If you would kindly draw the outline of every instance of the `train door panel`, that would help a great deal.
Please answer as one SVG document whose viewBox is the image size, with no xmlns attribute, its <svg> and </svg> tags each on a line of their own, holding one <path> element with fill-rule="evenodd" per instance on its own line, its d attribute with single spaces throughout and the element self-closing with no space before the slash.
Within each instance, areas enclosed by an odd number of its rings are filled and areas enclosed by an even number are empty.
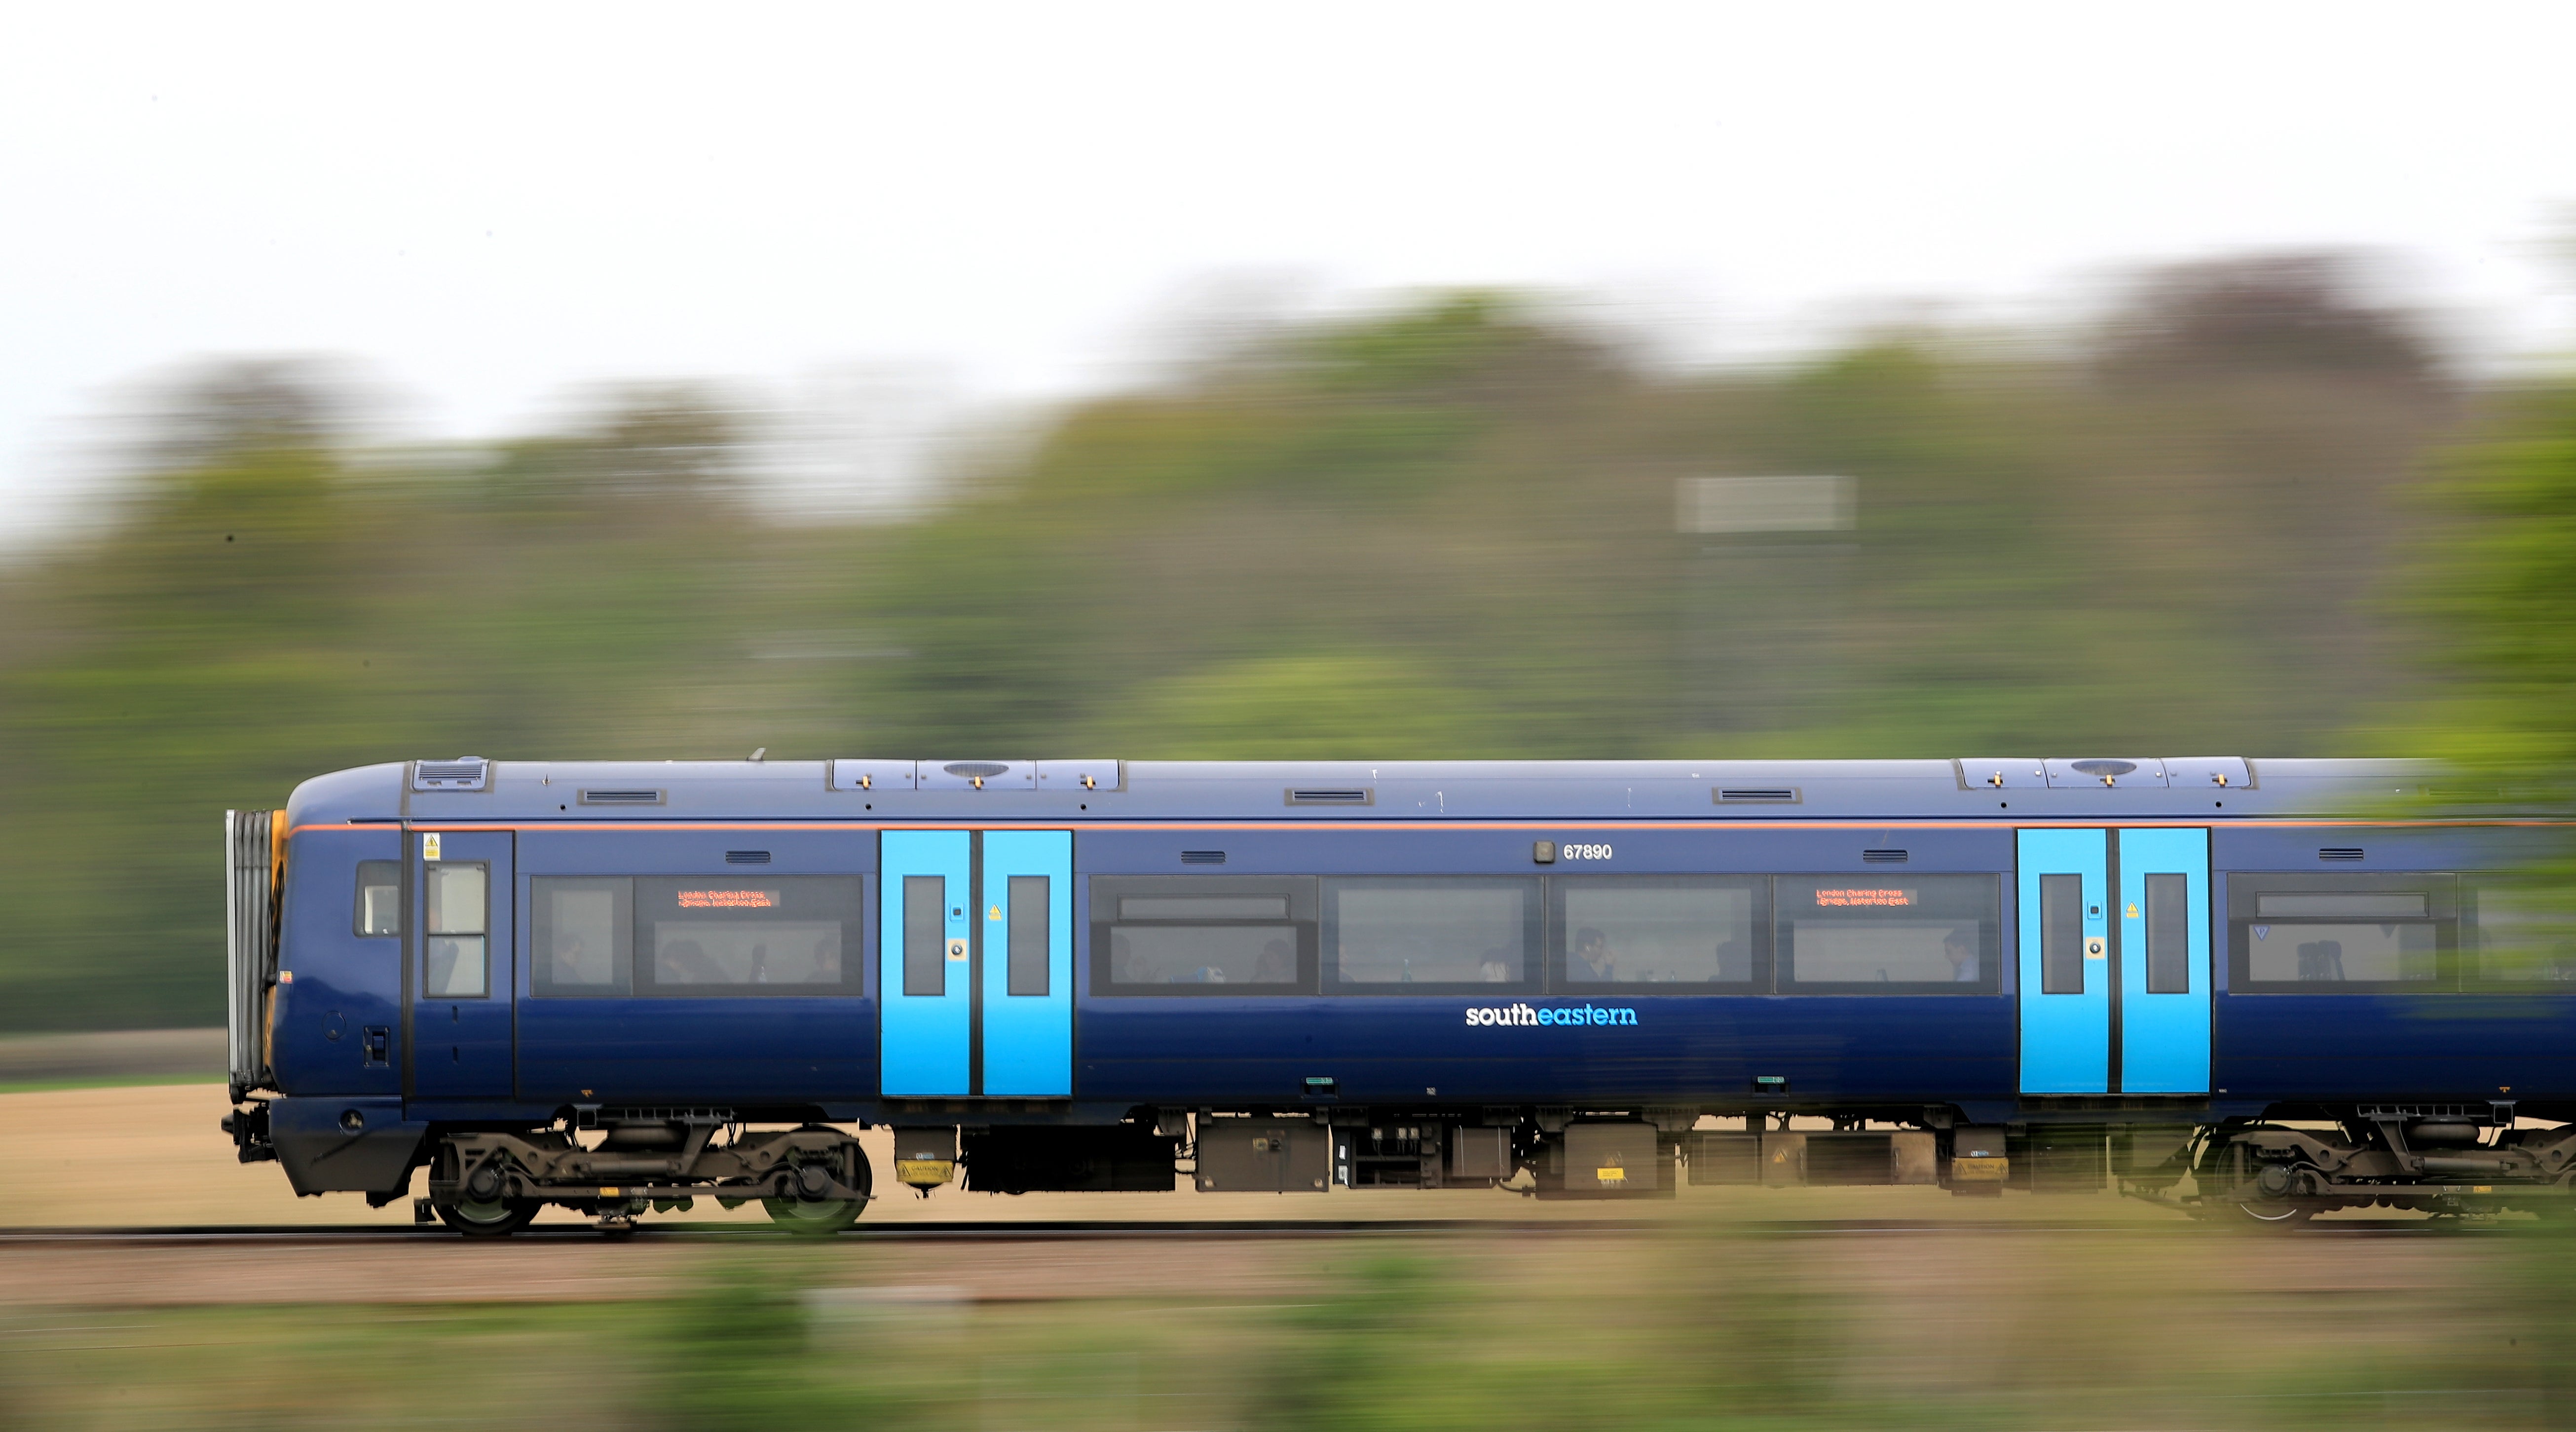
<svg viewBox="0 0 2576 1432">
<path fill-rule="evenodd" d="M 2212 939 L 2208 833 L 2205 829 L 2124 829 L 2117 833 L 2120 915 L 2117 944 L 2120 1002 L 2120 1092 L 2138 1094 L 2202 1094 L 2208 1092 L 2211 1057 Z"/>
<path fill-rule="evenodd" d="M 516 984 L 513 835 L 505 831 L 415 832 L 411 851 L 412 903 L 407 975 L 411 992 L 408 1039 L 412 1095 L 423 1098 L 506 1098 L 514 1093 L 513 991 Z"/>
<path fill-rule="evenodd" d="M 881 1090 L 886 1097 L 962 1097 L 970 1094 L 972 1026 L 970 832 L 963 830 L 889 830 L 883 833 L 879 987 L 881 1015 Z"/>
<path fill-rule="evenodd" d="M 1072 930 L 1071 835 L 1069 831 L 885 831 L 882 848 L 884 875 L 879 983 L 883 1016 L 882 1091 L 888 1097 L 1069 1097 L 1072 1065 Z"/>
<path fill-rule="evenodd" d="M 2210 1063 L 2211 935 L 2208 833 L 2205 829 L 2132 828 L 2020 831 L 2020 984 L 2022 1092 L 2029 1094 L 2199 1094 L 2208 1092 Z"/>
<path fill-rule="evenodd" d="M 1072 911 L 1070 831 L 1015 831 L 984 832 L 980 863 L 983 915 L 978 978 L 981 989 L 980 1094 L 997 1097 L 1069 1097 L 1072 1091 Z"/>
<path fill-rule="evenodd" d="M 2110 1092 L 2112 1008 L 2107 919 L 2108 832 L 2098 829 L 2026 829 L 2019 832 L 2018 916 L 2018 981 L 2021 1022 L 2021 1091 L 2027 1094 L 2094 1094 Z"/>
</svg>

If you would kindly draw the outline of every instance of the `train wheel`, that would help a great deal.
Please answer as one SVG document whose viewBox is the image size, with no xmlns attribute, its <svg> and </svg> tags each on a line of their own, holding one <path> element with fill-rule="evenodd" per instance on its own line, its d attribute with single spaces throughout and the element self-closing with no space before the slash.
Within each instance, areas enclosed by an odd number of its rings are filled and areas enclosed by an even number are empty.
<svg viewBox="0 0 2576 1432">
<path fill-rule="evenodd" d="M 2235 1204 L 2235 1208 L 2242 1217 L 2255 1223 L 2270 1226 L 2294 1226 L 2306 1222 L 2319 1211 L 2315 1204 L 2302 1200 L 2276 1199 L 2259 1199 Z"/>
<path fill-rule="evenodd" d="M 857 1201 L 804 1200 L 789 1198 L 769 1198 L 763 1200 L 764 1207 L 773 1221 L 789 1232 L 801 1235 L 824 1235 L 838 1233 L 854 1225 L 865 1205 Z"/>
<path fill-rule="evenodd" d="M 855 1224 L 863 1211 L 872 1187 L 872 1168 L 864 1152 L 854 1140 L 842 1144 L 844 1164 L 838 1179 L 861 1193 L 861 1199 L 837 1200 L 789 1196 L 763 1198 L 762 1203 L 772 1220 L 787 1231 L 801 1235 L 824 1235 L 840 1233 Z M 832 1180 L 824 1177 L 828 1165 L 809 1165 L 798 1171 L 821 1181 L 826 1188 Z"/>
<path fill-rule="evenodd" d="M 435 1205 L 435 1212 L 442 1222 L 468 1238 L 497 1238 L 509 1236 L 532 1222 L 541 1206 L 536 1200 L 495 1199 L 487 1201 Z"/>
</svg>

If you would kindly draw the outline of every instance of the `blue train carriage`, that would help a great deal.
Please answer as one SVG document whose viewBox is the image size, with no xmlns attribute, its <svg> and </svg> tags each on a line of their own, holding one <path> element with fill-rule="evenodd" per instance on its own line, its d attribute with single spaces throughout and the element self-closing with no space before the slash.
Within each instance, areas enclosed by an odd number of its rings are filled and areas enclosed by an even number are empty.
<svg viewBox="0 0 2576 1432">
<path fill-rule="evenodd" d="M 1965 1193 L 2104 1187 L 2174 1197 L 2275 1221 L 2371 1203 L 2456 1211 L 2564 1206 L 2576 1132 L 2534 1127 L 2576 1111 L 2571 960 L 2538 952 L 2499 878 L 2553 835 L 2542 820 L 2397 818 L 2422 774 L 2394 763 L 2102 758 L 1786 763 L 491 762 L 469 759 L 366 766 L 305 781 L 282 810 L 227 814 L 232 1133 L 243 1160 L 278 1159 L 296 1191 L 402 1198 L 425 1166 L 430 1210 L 467 1234 L 509 1233 L 551 1202 L 621 1225 L 650 1208 L 755 1200 L 797 1230 L 844 1228 L 879 1188 L 853 1128 L 892 1129 L 895 1184 L 1002 1192 L 1485 1187 L 1597 1200 L 1671 1196 L 1681 1183 L 1925 1183 Z"/>
</svg>

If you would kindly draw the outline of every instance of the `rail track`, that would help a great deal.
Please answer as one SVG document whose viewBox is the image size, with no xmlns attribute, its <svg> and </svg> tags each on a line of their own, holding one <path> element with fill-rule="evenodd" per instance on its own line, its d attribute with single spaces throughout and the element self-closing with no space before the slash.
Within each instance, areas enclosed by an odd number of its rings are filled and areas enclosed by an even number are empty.
<svg viewBox="0 0 2576 1432">
<path fill-rule="evenodd" d="M 1665 1220 L 1299 1219 L 889 1223 L 855 1228 L 829 1237 L 839 1243 L 1033 1243 L 1135 1240 L 1270 1241 L 1436 1235 L 1506 1236 L 1680 1232 L 1688 1226 Z M 0 1248 L 43 1246 L 395 1245 L 465 1243 L 444 1226 L 365 1225 L 222 1225 L 163 1227 L 0 1227 Z M 1728 1225 L 1731 1231 L 1789 1237 L 1902 1237 L 1927 1235 L 2125 1233 L 2152 1236 L 2211 1237 L 2213 1231 L 2193 1224 L 2063 1220 L 1820 1219 L 1747 1221 Z M 670 1244 L 796 1243 L 807 1237 L 760 1225 L 643 1224 L 613 1234 L 583 1223 L 533 1225 L 499 1246 L 608 1242 Z M 2321 1222 L 2275 1232 L 2295 1238 L 2416 1239 L 2490 1235 L 2511 1227 L 2490 1220 L 2390 1218 Z"/>
</svg>

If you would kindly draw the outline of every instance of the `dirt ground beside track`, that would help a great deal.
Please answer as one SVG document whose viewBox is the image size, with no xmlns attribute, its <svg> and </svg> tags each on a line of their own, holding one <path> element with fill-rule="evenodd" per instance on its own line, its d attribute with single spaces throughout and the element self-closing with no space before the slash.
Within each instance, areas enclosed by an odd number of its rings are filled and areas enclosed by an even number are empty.
<svg viewBox="0 0 2576 1432">
<path fill-rule="evenodd" d="M 473 1243 L 436 1237 L 395 1243 L 0 1246 L 0 1309 L 84 1306 L 170 1307 L 353 1301 L 381 1304 L 576 1302 L 680 1296 L 714 1283 L 721 1269 L 748 1258 L 786 1269 L 805 1287 L 872 1290 L 888 1302 L 963 1305 L 1094 1299 L 1175 1299 L 1233 1306 L 1297 1300 L 1375 1258 L 1456 1254 L 1482 1278 L 1543 1289 L 1577 1265 L 1592 1282 L 1644 1281 L 1680 1230 L 1566 1227 L 1250 1239 L 982 1240 L 876 1243 L 861 1239 L 708 1241 L 596 1240 Z M 2401 1293 L 2456 1282 L 2461 1261 L 2490 1256 L 2474 1239 L 2346 1239 L 2319 1231 L 2283 1236 L 2178 1228 L 2142 1247 L 2115 1230 L 2046 1231 L 1975 1225 L 1887 1235 L 1792 1235 L 1804 1257 L 1835 1282 L 1902 1306 L 1930 1307 L 2000 1280 L 2029 1282 L 2054 1264 L 2087 1281 L 2108 1259 L 2148 1278 L 2198 1278 L 2283 1300 Z"/>
<path fill-rule="evenodd" d="M 1846 1275 L 1883 1293 L 1935 1292 L 2052 1245 L 2070 1255 L 2089 1239 L 2140 1235 L 2188 1265 L 2230 1249 L 2227 1275 L 2272 1290 L 2407 1286 L 2464 1255 L 2458 1240 L 2315 1236 L 2245 1241 L 2114 1194 L 1960 1199 L 1929 1188 L 1780 1190 L 1686 1187 L 1678 1198 L 1617 1205 L 1546 1203 L 1499 1192 L 1340 1191 L 1319 1195 L 979 1195 L 945 1187 L 926 1200 L 899 1191 L 868 1209 L 867 1224 L 1100 1220 L 1493 1220 L 1493 1230 L 1300 1238 L 1075 1241 L 945 1238 L 930 1242 L 574 1239 L 472 1244 L 444 1237 L 335 1243 L 0 1243 L 0 1305 L 303 1303 L 345 1295 L 392 1302 L 560 1301 L 666 1296 L 701 1284 L 724 1259 L 788 1258 L 815 1284 L 877 1288 L 957 1303 L 1169 1295 L 1177 1285 L 1220 1291 L 1229 1304 L 1296 1296 L 1327 1274 L 1378 1254 L 1435 1243 L 1462 1252 L 1501 1278 L 1541 1278 L 1571 1255 L 1594 1267 L 1645 1267 L 1662 1241 L 1692 1228 L 1785 1220 L 1861 1220 L 1939 1229 L 1801 1238 Z M 319 1225 L 405 1227 L 413 1218 L 407 1202 L 371 1211 L 356 1194 L 296 1199 L 275 1164 L 240 1165 L 216 1125 L 226 1106 L 220 1084 L 0 1094 L 0 1225 L 13 1229 Z M 692 1213 L 648 1216 L 648 1229 L 767 1224 L 756 1206 L 725 1213 L 706 1200 Z M 880 1170 L 890 1166 L 886 1135 L 867 1136 Z M 584 1220 L 550 1210 L 543 1222 L 577 1228 Z M 1607 1216 L 1648 1228 L 1584 1228 Z"/>
</svg>

